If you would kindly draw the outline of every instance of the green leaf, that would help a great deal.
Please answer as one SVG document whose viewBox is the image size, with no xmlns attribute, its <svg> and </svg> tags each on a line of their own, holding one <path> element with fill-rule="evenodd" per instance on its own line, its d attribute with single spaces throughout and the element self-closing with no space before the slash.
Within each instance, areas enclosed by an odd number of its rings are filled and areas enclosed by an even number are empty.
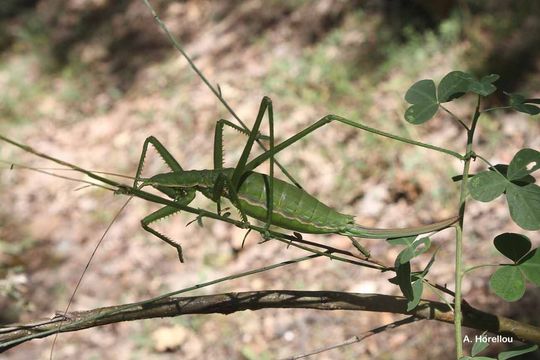
<svg viewBox="0 0 540 360">
<path fill-rule="evenodd" d="M 410 311 L 414 309 L 419 303 L 420 302 L 423 291 L 423 285 L 422 278 L 419 278 L 414 281 L 413 281 L 411 285 L 413 297 L 408 301 L 407 306 L 407 311 Z"/>
<path fill-rule="evenodd" d="M 485 335 L 487 331 L 484 331 L 482 334 L 481 338 L 480 336 L 480 341 L 474 343 L 472 348 L 471 351 L 471 355 L 474 356 L 475 356 L 484 350 L 490 345 L 488 342 L 482 340 L 486 338 L 483 337 L 483 335 Z"/>
<path fill-rule="evenodd" d="M 484 202 L 488 202 L 493 200 L 502 194 L 505 190 L 508 183 L 505 177 L 495 171 L 486 170 L 477 174 L 472 178 L 468 184 L 469 191 L 472 197 L 476 200 Z"/>
<path fill-rule="evenodd" d="M 532 175 L 528 175 L 511 181 L 517 185 L 522 186 L 532 183 L 536 183 L 536 180 Z M 504 164 L 498 164 L 491 167 L 488 169 L 494 171 L 495 169 L 505 177 L 507 177 L 507 175 L 508 165 Z M 463 176 L 461 175 L 456 175 L 452 177 L 452 181 L 456 182 L 461 181 L 462 181 Z M 475 174 L 469 174 L 468 178 L 470 179 L 477 175 Z"/>
<path fill-rule="evenodd" d="M 530 175 L 526 175 L 526 176 L 512 180 L 510 181 L 517 185 L 522 186 L 532 183 L 536 183 L 536 179 L 532 176 Z M 509 165 L 503 164 L 498 164 L 491 167 L 488 169 L 493 170 L 498 170 L 504 177 L 508 178 L 507 173 L 508 175 L 508 171 Z"/>
<path fill-rule="evenodd" d="M 407 263 L 415 257 L 420 255 L 426 252 L 430 248 L 431 244 L 431 240 L 427 237 L 423 237 L 415 241 L 406 248 L 400 252 L 400 253 L 397 257 L 396 261 L 402 264 Z"/>
<path fill-rule="evenodd" d="M 520 269 L 516 266 L 505 265 L 499 267 L 491 277 L 489 283 L 490 288 L 496 295 L 509 302 L 517 301 L 522 297 L 525 292 L 525 279 Z"/>
<path fill-rule="evenodd" d="M 411 247 L 407 247 L 400 252 L 397 257 L 396 260 L 399 264 L 404 264 L 408 262 L 413 258 L 415 257 L 414 250 L 415 249 Z"/>
<path fill-rule="evenodd" d="M 535 184 L 528 184 L 524 186 L 519 186 L 513 183 L 507 183 L 506 194 L 511 217 L 521 228 L 528 230 L 540 230 L 540 187 Z"/>
<path fill-rule="evenodd" d="M 436 104 L 416 104 L 411 106 L 406 110 L 405 114 L 405 118 L 409 123 L 417 125 L 425 122 L 431 119 L 436 113 L 438 109 L 439 105 L 435 103 Z"/>
<path fill-rule="evenodd" d="M 432 118 L 437 112 L 439 106 L 437 99 L 435 85 L 433 80 L 420 80 L 410 87 L 405 96 L 405 100 L 411 104 L 413 104 L 405 111 L 405 119 L 412 124 L 420 124 L 425 122 Z"/>
<path fill-rule="evenodd" d="M 411 283 L 411 274 L 410 263 L 406 263 L 404 264 L 399 264 L 396 268 L 396 275 L 395 280 L 399 286 L 402 292 L 405 297 L 410 303 L 414 298 L 414 294 L 413 289 Z"/>
<path fill-rule="evenodd" d="M 511 161 L 508 167 L 507 178 L 512 181 L 520 179 L 532 173 L 540 168 L 540 152 L 536 150 L 528 148 L 524 148 L 517 152 Z"/>
<path fill-rule="evenodd" d="M 480 81 L 483 83 L 492 83 L 498 80 L 501 77 L 497 74 L 491 74 L 483 77 Z"/>
<path fill-rule="evenodd" d="M 535 351 L 538 349 L 538 345 L 522 345 L 513 348 L 509 350 L 499 353 L 498 358 L 498 360 L 506 360 L 517 356 Z"/>
<path fill-rule="evenodd" d="M 520 262 L 518 266 L 525 275 L 529 281 L 536 285 L 536 286 L 540 286 L 540 250 L 537 248 L 531 252 L 524 258 Z"/>
<path fill-rule="evenodd" d="M 491 74 L 486 76 L 485 76 L 479 81 L 473 81 L 470 86 L 468 90 L 472 92 L 485 97 L 491 94 L 496 91 L 496 87 L 492 83 L 499 79 L 499 75 L 495 74 Z"/>
<path fill-rule="evenodd" d="M 514 233 L 504 233 L 495 237 L 494 244 L 498 251 L 505 256 L 510 259 L 517 263 L 522 257 L 530 251 L 531 247 L 531 242 L 528 237 L 520 234 Z"/>
<path fill-rule="evenodd" d="M 428 273 L 435 260 L 437 254 L 440 248 L 438 246 L 434 252 L 431 257 L 430 260 L 423 271 L 422 271 L 420 275 L 421 277 L 425 277 Z"/>
<path fill-rule="evenodd" d="M 463 95 L 464 93 L 469 92 L 475 93 L 482 96 L 487 96 L 493 93 L 497 89 L 492 83 L 499 79 L 499 75 L 495 74 L 484 76 L 481 80 L 477 80 L 470 74 L 460 71 L 454 71 L 447 74 L 441 81 L 438 88 L 438 92 L 439 102 L 442 103 L 450 101 Z"/>
<path fill-rule="evenodd" d="M 417 82 L 410 87 L 406 93 L 405 98 L 406 101 L 412 104 L 431 103 L 437 103 L 435 84 L 433 80 L 429 79 L 425 79 Z"/>
<path fill-rule="evenodd" d="M 415 235 L 411 236 L 408 236 L 396 238 L 391 238 L 387 239 L 387 241 L 390 245 L 394 246 L 399 245 L 411 246 L 414 242 L 417 236 Z"/>
<path fill-rule="evenodd" d="M 531 104 L 537 104 L 539 99 L 527 99 L 523 96 L 519 94 L 504 93 L 510 97 L 510 102 L 509 100 L 510 105 L 514 110 L 531 115 L 536 115 L 540 113 L 540 107 Z"/>
<path fill-rule="evenodd" d="M 448 102 L 461 96 L 466 92 L 467 92 L 472 82 L 475 81 L 473 76 L 469 74 L 459 71 L 452 71 L 442 78 L 438 86 L 438 94 L 439 102 L 442 103 Z"/>
</svg>

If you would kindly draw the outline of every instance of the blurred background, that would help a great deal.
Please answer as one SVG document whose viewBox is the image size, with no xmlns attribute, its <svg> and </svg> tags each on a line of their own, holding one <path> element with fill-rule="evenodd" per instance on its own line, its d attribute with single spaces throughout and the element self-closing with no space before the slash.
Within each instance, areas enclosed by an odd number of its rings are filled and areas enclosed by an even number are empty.
<svg viewBox="0 0 540 360">
<path fill-rule="evenodd" d="M 462 127 L 444 113 L 423 126 L 411 126 L 402 119 L 407 105 L 402 96 L 413 82 L 429 77 L 438 81 L 451 70 L 468 71 L 478 76 L 499 73 L 498 89 L 540 98 L 540 2 L 443 0 L 296 1 L 173 1 L 155 0 L 151 3 L 212 83 L 220 85 L 224 96 L 241 118 L 251 126 L 263 95 L 273 98 L 277 141 L 291 136 L 330 112 L 387 131 L 463 152 L 466 138 Z M 142 1 L 107 0 L 3 0 L 0 4 L 0 132 L 52 155 L 89 169 L 134 175 L 144 139 L 151 134 L 159 138 L 186 169 L 212 169 L 214 123 L 220 118 L 233 119 L 167 41 Z M 37 167 L 56 166 L 0 142 L 0 181 L 0 322 L 6 323 L 46 318 L 63 309 L 97 241 L 126 199 L 101 190 L 22 169 L 9 170 L 9 161 Z M 450 178 L 461 172 L 461 163 L 441 154 L 398 143 L 334 123 L 279 154 L 278 159 L 309 192 L 340 211 L 355 215 L 364 226 L 406 227 L 443 219 L 457 213 L 458 187 Z M 266 310 L 228 315 L 189 316 L 118 324 L 59 336 L 54 358 L 109 359 L 201 359 L 271 359 L 295 355 L 335 344 L 401 317 L 390 314 L 280 310 Z M 259 245 L 260 236 L 251 233 L 241 250 L 244 231 L 221 222 L 204 220 L 204 227 L 184 225 L 194 217 L 182 213 L 158 224 L 159 229 L 182 243 L 187 263 L 179 264 L 175 250 L 139 228 L 139 220 L 158 207 L 134 199 L 116 221 L 97 254 L 70 309 L 79 310 L 140 300 L 219 277 L 303 255 L 301 251 L 271 241 Z M 203 289 L 190 295 L 266 289 L 330 290 L 396 294 L 400 291 L 386 280 L 392 276 L 322 258 Z M 316 359 L 453 359 L 453 329 L 450 325 L 425 321 L 369 338 L 361 343 L 317 355 Z M 477 151 L 494 163 L 508 163 L 520 147 L 540 148 L 538 116 L 499 111 L 483 116 L 477 135 Z M 524 232 L 511 223 L 504 198 L 488 204 L 469 203 L 466 224 L 465 261 L 469 265 L 503 262 L 491 244 L 494 236 L 507 230 L 528 234 L 536 247 L 540 244 L 539 234 Z M 531 288 L 518 303 L 505 303 L 490 293 L 487 282 L 492 270 L 482 268 L 464 280 L 465 299 L 474 306 L 538 326 L 538 289 Z M 432 238 L 439 251 L 430 279 L 453 288 L 453 234 L 449 229 Z M 7 359 L 48 358 L 52 338 L 30 342 L 5 353 Z M 246 139 L 233 130 L 224 134 L 226 165 L 235 166 Z M 363 242 L 377 259 L 391 265 L 399 251 L 378 239 Z M 463 119 L 470 117 L 476 99 L 467 96 L 448 106 Z M 166 170 L 156 153 L 150 154 L 145 167 L 146 175 Z M 347 238 L 332 236 L 314 238 L 344 248 L 351 248 Z M 487 107 L 506 105 L 506 97 L 500 90 L 483 105 Z M 432 251 L 416 260 L 415 267 L 421 269 L 430 259 Z M 215 209 L 209 201 L 199 196 L 194 206 Z M 424 298 L 436 299 L 435 294 L 425 291 Z M 477 160 L 472 171 L 484 169 Z M 492 355 L 505 348 L 495 344 Z"/>
</svg>

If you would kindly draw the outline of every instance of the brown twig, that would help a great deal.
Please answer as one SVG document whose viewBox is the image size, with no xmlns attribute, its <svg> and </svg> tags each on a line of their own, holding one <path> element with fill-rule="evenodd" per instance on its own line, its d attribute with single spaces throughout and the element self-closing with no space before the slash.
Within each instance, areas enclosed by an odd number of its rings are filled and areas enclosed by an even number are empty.
<svg viewBox="0 0 540 360">
<path fill-rule="evenodd" d="M 144 319 L 179 316 L 189 314 L 211 314 L 215 313 L 228 314 L 240 311 L 274 308 L 300 308 L 322 310 L 341 310 L 383 312 L 413 316 L 417 318 L 453 323 L 454 315 L 445 303 L 430 301 L 421 301 L 418 307 L 411 311 L 407 311 L 407 301 L 404 297 L 374 294 L 366 294 L 326 291 L 268 290 L 264 291 L 240 292 L 188 297 L 172 297 L 139 305 L 127 304 L 68 313 L 59 332 L 71 332 L 93 327 L 120 322 Z M 475 309 L 469 306 L 463 305 L 464 326 L 494 333 L 507 335 L 524 342 L 540 344 L 540 328 Z M 57 322 L 50 324 L 30 324 L 12 328 L 12 332 L 0 334 L 0 352 L 35 338 L 41 338 L 49 336 L 58 330 Z"/>
</svg>

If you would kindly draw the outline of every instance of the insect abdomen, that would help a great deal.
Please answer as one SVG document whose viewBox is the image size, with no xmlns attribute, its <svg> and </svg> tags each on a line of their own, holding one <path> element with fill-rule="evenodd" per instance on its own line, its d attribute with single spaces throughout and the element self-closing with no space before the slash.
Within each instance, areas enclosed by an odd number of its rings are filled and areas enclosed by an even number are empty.
<svg viewBox="0 0 540 360">
<path fill-rule="evenodd" d="M 273 185 L 273 200 L 272 225 L 304 233 L 322 234 L 327 233 L 335 233 L 353 223 L 353 217 L 339 213 L 321 202 L 306 192 L 289 183 L 274 178 Z M 267 184 L 269 180 L 268 176 L 253 171 L 241 185 L 238 195 L 243 209 L 247 215 L 266 222 L 267 214 L 266 190 L 265 179 Z"/>
</svg>

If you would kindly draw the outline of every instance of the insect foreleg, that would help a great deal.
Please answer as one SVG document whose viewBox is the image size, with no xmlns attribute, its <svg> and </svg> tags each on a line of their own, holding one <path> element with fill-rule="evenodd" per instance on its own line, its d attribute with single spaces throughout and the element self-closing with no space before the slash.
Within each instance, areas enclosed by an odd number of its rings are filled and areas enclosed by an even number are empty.
<svg viewBox="0 0 540 360">
<path fill-rule="evenodd" d="M 153 145 L 156 150 L 164 161 L 170 167 L 173 172 L 182 172 L 183 170 L 180 165 L 172 155 L 158 139 L 153 136 L 151 136 L 147 138 L 146 137 L 143 147 L 137 169 L 133 186 L 137 187 L 144 166 L 144 162 L 148 148 L 149 144 Z M 172 197 L 167 191 L 167 188 L 163 192 Z M 173 190 L 169 190 L 170 193 L 173 194 Z"/>
<path fill-rule="evenodd" d="M 133 187 L 137 188 L 139 179 L 140 179 L 149 145 L 153 146 L 161 157 L 173 172 L 183 172 L 183 169 L 173 156 L 157 138 L 150 136 L 145 140 L 138 165 Z M 141 225 L 143 229 L 152 234 L 176 248 L 180 262 L 184 262 L 182 248 L 180 244 L 155 230 L 148 225 L 158 220 L 171 215 L 180 211 L 179 209 L 171 206 L 166 206 L 141 219 Z M 195 197 L 195 189 L 187 189 L 183 195 L 179 198 L 178 189 L 156 185 L 155 187 L 181 205 L 188 205 Z"/>
</svg>

